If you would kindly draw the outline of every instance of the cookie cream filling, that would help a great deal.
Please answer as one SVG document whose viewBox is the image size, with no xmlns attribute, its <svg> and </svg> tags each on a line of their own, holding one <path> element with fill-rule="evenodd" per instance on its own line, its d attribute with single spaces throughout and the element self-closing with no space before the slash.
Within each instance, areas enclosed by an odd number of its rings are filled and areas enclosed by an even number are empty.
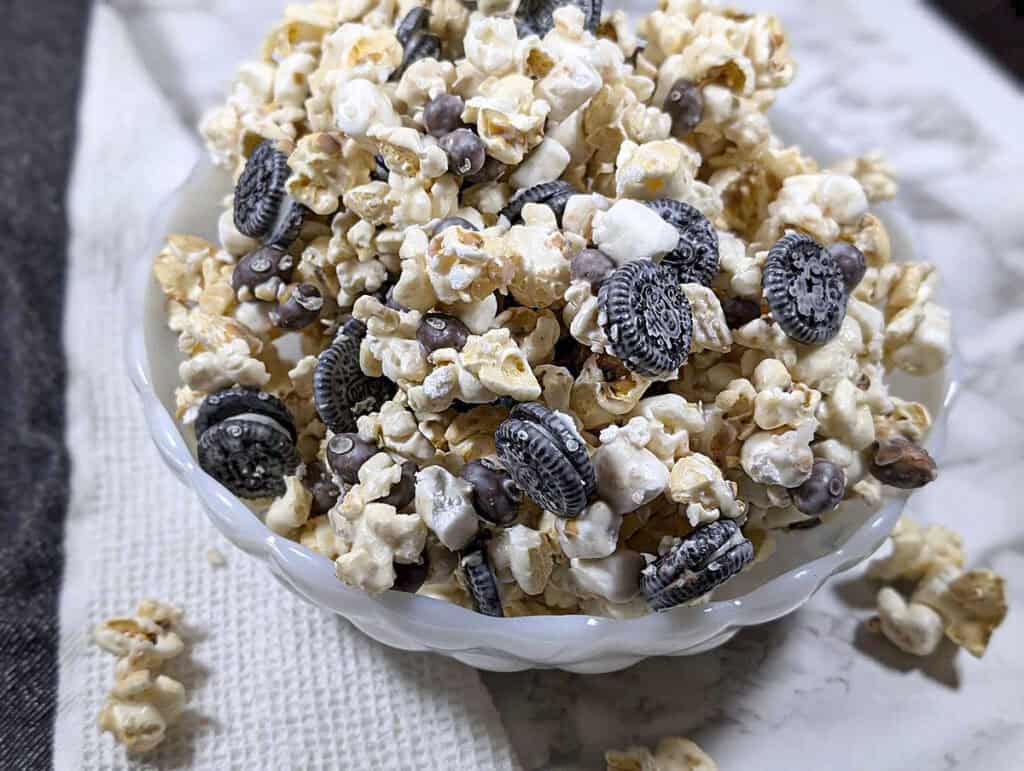
<svg viewBox="0 0 1024 771">
<path fill-rule="evenodd" d="M 255 413 L 242 413 L 225 419 L 223 423 L 242 422 L 251 422 L 260 424 L 270 428 L 283 435 L 291 439 L 291 435 L 287 429 L 278 421 L 266 415 Z"/>
</svg>

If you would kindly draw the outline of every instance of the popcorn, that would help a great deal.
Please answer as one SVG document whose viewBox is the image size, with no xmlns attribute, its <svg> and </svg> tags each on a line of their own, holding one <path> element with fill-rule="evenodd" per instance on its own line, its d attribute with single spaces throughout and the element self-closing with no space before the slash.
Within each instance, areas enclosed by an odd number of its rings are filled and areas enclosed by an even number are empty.
<svg viewBox="0 0 1024 771">
<path fill-rule="evenodd" d="M 93 638 L 98 645 L 119 658 L 115 671 L 115 682 L 98 716 L 97 724 L 102 731 L 110 731 L 130 752 L 147 753 L 164 741 L 167 728 L 179 719 L 186 702 L 185 687 L 179 682 L 158 672 L 165 661 L 178 656 L 184 651 L 184 643 L 174 630 L 182 614 L 179 609 L 159 601 L 144 600 L 139 603 L 135 616 L 111 618 L 94 628 Z"/>
<path fill-rule="evenodd" d="M 621 145 L 616 161 L 616 195 L 621 199 L 625 198 L 643 200 L 661 198 L 688 199 L 700 161 L 700 155 L 689 147 L 673 139 L 663 139 L 642 144 L 626 141 Z"/>
<path fill-rule="evenodd" d="M 894 366 L 914 375 L 930 375 L 940 370 L 949 359 L 951 352 L 951 322 L 949 312 L 934 302 L 915 304 L 900 311 L 888 324 L 885 331 L 886 359 Z"/>
<path fill-rule="evenodd" d="M 366 136 L 374 141 L 389 170 L 406 177 L 415 177 L 419 174 L 432 178 L 439 177 L 448 170 L 447 156 L 434 139 L 411 128 L 382 125 L 372 125 Z"/>
<path fill-rule="evenodd" d="M 427 375 L 429 369 L 424 350 L 415 337 L 422 316 L 416 311 L 398 311 L 385 306 L 373 296 L 363 295 L 356 302 L 353 308 L 353 316 L 367 325 L 367 333 L 361 344 L 361 351 L 364 371 L 371 371 L 378 376 L 382 374 L 394 382 L 402 384 L 422 382 Z"/>
<path fill-rule="evenodd" d="M 599 500 L 589 505 L 580 517 L 573 519 L 555 518 L 554 525 L 562 552 L 566 557 L 589 559 L 607 557 L 615 551 L 622 522 L 622 515 L 616 513 L 604 502 Z"/>
<path fill-rule="evenodd" d="M 541 533 L 524 525 L 515 525 L 509 528 L 500 529 L 488 545 L 491 563 L 499 577 L 505 576 L 514 581 L 526 595 L 538 595 L 543 593 L 553 569 L 553 553 L 551 545 Z"/>
<path fill-rule="evenodd" d="M 707 350 L 727 353 L 732 347 L 732 336 L 719 300 L 712 290 L 699 284 L 685 284 L 681 287 L 690 304 L 693 321 L 693 343 L 691 351 L 697 353 Z"/>
<path fill-rule="evenodd" d="M 687 519 L 693 527 L 716 520 L 720 517 L 735 519 L 741 518 L 746 510 L 746 503 L 737 499 L 737 487 L 735 483 L 726 481 L 723 477 L 721 469 L 708 457 L 698 452 L 677 460 L 671 471 L 669 483 L 669 496 L 672 501 L 684 505 Z"/>
<path fill-rule="evenodd" d="M 517 344 L 531 366 L 542 364 L 550 360 L 561 331 L 560 326 L 553 312 L 546 309 L 538 312 L 528 308 L 518 307 L 504 311 L 494 319 L 494 325 L 499 328 L 507 328 L 515 338 Z"/>
<path fill-rule="evenodd" d="M 516 63 L 517 34 L 515 24 L 512 19 L 489 16 L 480 16 L 471 20 L 463 43 L 467 59 L 478 70 L 486 76 L 501 76 L 511 73 Z"/>
<path fill-rule="evenodd" d="M 1008 610 L 1004 579 L 990 570 L 974 570 L 964 573 L 956 567 L 947 567 L 940 571 L 930 573 L 916 588 L 911 600 L 911 607 L 921 605 L 934 609 L 942 619 L 945 635 L 958 645 L 964 647 L 973 655 L 979 658 L 984 655 L 992 633 L 1004 620 Z"/>
<path fill-rule="evenodd" d="M 626 514 L 653 500 L 664 492 L 669 483 L 669 471 L 655 454 L 644 447 L 649 439 L 645 418 L 631 418 L 625 429 L 611 427 L 601 432 L 601 445 L 594 454 L 592 459 L 598 482 L 598 494 L 617 515 Z"/>
<path fill-rule="evenodd" d="M 298 538 L 299 542 L 307 548 L 333 561 L 339 554 L 343 547 L 339 542 L 329 518 L 324 515 L 307 520 L 301 529 Z"/>
<path fill-rule="evenodd" d="M 976 657 L 983 657 L 993 631 L 1004 621 L 1008 609 L 1003 578 L 988 569 L 963 571 L 964 557 L 959 536 L 939 525 L 923 529 L 909 517 L 900 518 L 890 537 L 894 551 L 889 558 L 875 561 L 869 565 L 868 576 L 889 581 L 907 579 L 919 580 L 908 602 L 897 590 L 887 586 L 880 590 L 877 597 L 878 615 L 869 621 L 869 628 L 879 631 L 896 646 L 913 655 L 924 656 L 933 654 L 944 635 Z"/>
<path fill-rule="evenodd" d="M 545 138 L 526 158 L 509 180 L 511 184 L 519 188 L 526 188 L 546 182 L 557 180 L 570 163 L 570 156 L 567 150 L 558 142 L 551 138 Z"/>
<path fill-rule="evenodd" d="M 828 437 L 834 437 L 844 444 L 856 450 L 863 450 L 875 441 L 875 428 L 874 421 L 870 408 L 866 405 L 861 405 L 859 399 L 859 390 L 848 379 L 842 379 L 820 405 L 815 413 L 819 422 L 819 434 Z"/>
<path fill-rule="evenodd" d="M 813 461 L 813 454 L 809 446 L 814 434 L 816 423 L 815 419 L 808 419 L 794 429 L 781 432 L 758 431 L 743 442 L 740 460 L 743 469 L 753 481 L 770 485 L 778 485 L 788 488 L 798 487 L 810 474 Z"/>
<path fill-rule="evenodd" d="M 620 548 L 609 556 L 597 559 L 585 559 L 575 558 L 571 560 L 570 572 L 579 596 L 602 598 L 612 603 L 625 603 L 636 597 L 640 590 L 639 579 L 645 561 L 641 555 L 630 550 Z"/>
<path fill-rule="evenodd" d="M 299 470 L 280 480 L 285 494 L 255 506 L 270 529 L 336 561 L 341 580 L 379 592 L 394 582 L 393 560 L 415 562 L 428 547 L 431 574 L 419 593 L 472 607 L 454 555 L 478 534 L 475 490 L 457 474 L 471 461 L 510 454 L 508 431 L 499 431 L 516 403 L 530 402 L 540 448 L 565 455 L 589 493 L 568 503 L 548 498 L 517 469 L 524 496 L 516 527 L 500 530 L 488 546 L 507 615 L 581 612 L 628 619 L 648 612 L 636 582 L 646 554 L 719 518 L 734 519 L 757 536 L 756 560 L 770 559 L 774 530 L 807 520 L 790 497 L 820 458 L 845 473 L 844 503 L 830 517 L 844 516 L 846 503 L 877 510 L 886 491 L 871 469 L 875 441 L 921 443 L 932 423 L 927 408 L 889 393 L 892 370 L 928 376 L 946 364 L 951 348 L 949 315 L 937 302 L 937 272 L 929 262 L 894 263 L 889 233 L 870 205 L 896 192 L 892 172 L 878 153 L 825 166 L 777 137 L 768 109 L 795 71 L 778 19 L 689 0 L 669 0 L 638 21 L 644 49 L 623 11 L 608 12 L 592 34 L 581 6 L 555 7 L 547 33 L 524 35 L 516 0 L 482 0 L 472 11 L 457 0 L 433 1 L 426 24 L 442 45 L 438 55 L 406 63 L 395 30 L 417 1 L 325 0 L 289 6 L 264 41 L 259 60 L 240 67 L 225 103 L 204 116 L 201 130 L 215 161 L 239 179 L 255 147 L 265 139 L 288 159 L 289 177 L 274 190 L 237 190 L 216 211 L 218 245 L 190 235 L 170 235 L 153 264 L 182 354 L 174 411 L 183 424 L 195 423 L 204 398 L 229 386 L 263 389 L 283 402 L 294 423 L 299 459 L 324 464 L 328 433 L 312 397 L 318 357 L 344 322 L 366 326 L 349 368 L 391 382 L 394 395 L 355 423 L 361 438 L 379 449 L 328 516 L 310 517 L 312 502 Z M 598 276 L 572 277 L 573 262 L 582 249 L 600 249 L 616 266 L 686 250 L 678 229 L 645 204 L 659 198 L 689 203 L 717 230 L 720 269 L 682 286 L 693 317 L 687 362 L 671 377 L 641 377 L 609 345 Z M 796 343 L 770 313 L 762 291 L 765 262 L 778 239 L 796 231 L 828 247 L 851 243 L 864 254 L 867 271 L 848 299 L 838 333 L 821 346 Z M 922 650 L 932 645 L 934 620 L 978 650 L 998 615 L 999 582 L 975 574 L 962 583 L 978 589 L 985 608 L 953 609 L 944 604 L 957 577 L 936 578 L 931 600 L 885 596 L 889 632 L 927 616 L 928 632 L 907 645 Z M 243 206 L 276 208 L 284 195 L 309 210 L 278 277 L 234 291 L 235 266 L 267 238 L 247 238 L 234 225 L 234 196 Z M 427 103 L 444 94 L 462 99 L 461 119 L 480 137 L 487 155 L 479 172 L 462 177 L 425 123 Z M 906 527 L 895 535 L 896 553 L 874 571 L 923 579 L 946 564 L 962 570 L 962 550 L 940 533 Z M 296 332 L 277 327 L 271 312 L 301 284 L 311 284 L 323 299 L 318 321 Z M 468 329 L 438 347 L 419 342 L 426 313 L 452 315 Z M 702 107 L 694 122 L 681 121 L 665 96 L 682 77 L 692 83 Z M 505 208 L 523 190 L 552 182 L 572 187 L 554 197 Z M 410 463 L 418 473 L 414 498 L 399 511 L 385 503 L 395 484 L 409 484 Z M 567 439 L 540 418 L 546 408 L 560 414 L 579 436 Z M 579 516 L 564 520 L 544 508 L 563 505 Z M 660 334 L 652 318 L 638 335 Z"/>
<path fill-rule="evenodd" d="M 629 199 L 618 200 L 608 211 L 596 213 L 594 217 L 593 238 L 599 249 L 620 265 L 628 261 L 660 257 L 675 248 L 679 239 L 678 231 L 647 206 Z"/>
<path fill-rule="evenodd" d="M 294 476 L 285 476 L 285 482 L 286 492 L 272 503 L 265 517 L 265 524 L 274 532 L 283 535 L 287 535 L 304 524 L 309 517 L 312 500 L 312 496 L 301 480 Z"/>
<path fill-rule="evenodd" d="M 417 562 L 425 544 L 427 528 L 418 514 L 399 515 L 393 505 L 371 502 L 385 496 L 401 476 L 400 467 L 384 454 L 378 454 L 365 463 L 358 471 L 359 481 L 329 513 L 339 544 L 339 555 L 335 561 L 336 573 L 345 583 L 362 588 L 371 593 L 378 593 L 390 588 L 395 582 L 394 562 L 409 564 Z"/>
<path fill-rule="evenodd" d="M 928 573 L 946 567 L 962 568 L 965 560 L 962 541 L 956 533 L 939 525 L 924 527 L 908 516 L 901 516 L 889 537 L 893 552 L 887 557 L 874 560 L 869 564 L 867 573 L 869 577 L 890 582 L 901 580 L 918 580 Z"/>
<path fill-rule="evenodd" d="M 690 453 L 690 436 L 702 433 L 706 425 L 704 416 L 700 408 L 688 402 L 676 393 L 643 398 L 629 416 L 646 418 L 649 439 L 644 446 L 669 466 L 678 458 Z"/>
<path fill-rule="evenodd" d="M 186 702 L 186 694 L 183 684 L 165 675 L 153 676 L 147 669 L 133 673 L 116 683 L 108 695 L 108 699 L 98 715 L 97 724 L 102 731 L 108 731 L 131 752 L 144 753 L 154 749 L 165 739 L 167 727 L 178 719 Z"/>
<path fill-rule="evenodd" d="M 263 362 L 253 357 L 248 343 L 243 339 L 236 339 L 212 351 L 204 351 L 181 363 L 179 367 L 179 376 L 186 385 L 195 390 L 208 393 L 234 385 L 260 388 L 267 384 L 271 376 Z"/>
<path fill-rule="evenodd" d="M 561 299 L 569 283 L 570 260 L 575 251 L 570 241 L 559 231 L 533 225 L 515 225 L 506 233 L 501 243 L 502 255 L 515 268 L 508 285 L 512 295 L 522 305 L 535 308 L 546 308 Z"/>
<path fill-rule="evenodd" d="M 444 546 L 453 551 L 462 550 L 475 536 L 478 529 L 477 515 L 472 503 L 473 487 L 467 482 L 453 476 L 440 466 L 432 466 L 419 471 L 416 476 L 416 509 L 426 525 Z"/>
<path fill-rule="evenodd" d="M 482 336 L 470 336 L 460 356 L 461 363 L 470 373 L 477 377 L 483 386 L 498 395 L 510 396 L 517 401 L 530 401 L 540 397 L 541 390 L 525 356 L 516 344 L 507 328 L 489 330 Z"/>
<path fill-rule="evenodd" d="M 508 417 L 508 411 L 489 405 L 484 405 L 470 410 L 456 417 L 445 431 L 444 437 L 450 448 L 462 461 L 467 462 L 496 454 L 494 435 L 498 427 Z"/>
<path fill-rule="evenodd" d="M 841 226 L 856 223 L 867 213 L 868 201 L 863 189 L 853 177 L 835 174 L 809 174 L 789 177 L 784 181 L 782 189 L 768 210 L 768 217 L 758 234 L 758 241 L 765 244 L 774 243 L 784 232 L 787 227 L 803 231 L 819 242 L 828 245 L 838 239 Z"/>
<path fill-rule="evenodd" d="M 377 442 L 387 449 L 413 461 L 422 463 L 431 460 L 436 452 L 429 439 L 420 432 L 414 414 L 396 401 L 387 401 L 378 412 L 359 417 L 357 423 L 360 436 L 367 441 Z"/>
<path fill-rule="evenodd" d="M 286 186 L 289 195 L 318 214 L 325 215 L 334 213 L 338 209 L 342 197 L 349 189 L 367 183 L 373 166 L 373 155 L 352 139 L 338 139 L 328 133 L 314 133 L 300 139 L 288 160 L 292 172 Z"/>
<path fill-rule="evenodd" d="M 506 164 L 519 164 L 529 150 L 539 144 L 543 137 L 543 125 L 550 108 L 547 101 L 533 97 L 533 80 L 520 74 L 510 74 L 500 77 L 490 77 L 483 81 L 476 90 L 479 95 L 467 99 L 463 116 L 464 121 L 474 123 L 489 155 Z"/>
<path fill-rule="evenodd" d="M 610 750 L 604 753 L 608 771 L 718 771 L 718 766 L 698 745 L 691 740 L 679 737 L 668 737 L 660 741 L 653 753 L 645 747 L 631 747 L 622 751 Z"/>
<path fill-rule="evenodd" d="M 581 58 L 575 57 L 557 61 L 554 65 L 536 85 L 535 93 L 550 105 L 549 122 L 562 122 L 581 107 L 600 90 L 602 83 L 601 77 L 591 65 Z"/>
</svg>

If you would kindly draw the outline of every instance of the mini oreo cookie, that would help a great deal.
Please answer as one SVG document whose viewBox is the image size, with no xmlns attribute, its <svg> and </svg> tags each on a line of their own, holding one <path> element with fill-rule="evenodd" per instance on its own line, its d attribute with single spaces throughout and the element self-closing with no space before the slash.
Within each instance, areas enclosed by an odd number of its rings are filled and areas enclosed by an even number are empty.
<svg viewBox="0 0 1024 771">
<path fill-rule="evenodd" d="M 268 393 L 252 388 L 237 386 L 219 391 L 206 397 L 200 405 L 195 423 L 195 435 L 200 438 L 208 429 L 225 420 L 245 414 L 262 415 L 278 423 L 289 435 L 292 441 L 296 441 L 296 431 L 293 419 L 288 409 L 280 400 Z"/>
<path fill-rule="evenodd" d="M 743 536 L 738 525 L 734 521 L 725 519 L 703 525 L 677 541 L 666 553 L 645 567 L 641 574 L 641 589 L 651 610 L 662 611 L 698 599 L 719 586 L 738 573 L 753 560 L 754 553 L 753 544 Z"/>
<path fill-rule="evenodd" d="M 388 182 L 390 171 L 382 155 L 376 155 L 374 158 L 374 167 L 370 172 L 370 178 L 375 181 L 379 181 Z"/>
<path fill-rule="evenodd" d="M 554 411 L 538 402 L 528 402 L 515 405 L 509 417 L 536 423 L 545 428 L 554 438 L 565 455 L 571 462 L 585 484 L 585 493 L 588 498 L 596 491 L 596 475 L 585 443 L 569 417 Z"/>
<path fill-rule="evenodd" d="M 395 36 L 403 47 L 407 45 L 415 34 L 429 31 L 428 28 L 431 15 L 430 10 L 422 6 L 416 6 L 405 15 L 399 22 L 395 32 Z"/>
<path fill-rule="evenodd" d="M 602 0 L 520 0 L 515 19 L 519 38 L 532 34 L 542 37 L 554 27 L 553 13 L 561 7 L 571 5 L 578 7 L 584 14 L 584 28 L 596 36 L 601 17 L 602 7 Z"/>
<path fill-rule="evenodd" d="M 518 405 L 508 419 L 499 426 L 495 435 L 495 444 L 498 457 L 514 482 L 537 504 L 563 518 L 574 518 L 583 511 L 596 485 L 596 477 L 582 438 L 556 415 L 541 405 L 532 403 L 528 405 Z"/>
<path fill-rule="evenodd" d="M 287 431 L 275 421 L 262 415 L 240 415 L 223 420 L 203 431 L 198 443 L 198 464 L 234 494 L 242 498 L 277 497 L 285 492 L 284 478 L 295 471 L 300 461 L 297 449 Z"/>
<path fill-rule="evenodd" d="M 439 37 L 428 32 L 415 31 L 404 45 L 403 56 L 400 66 L 391 74 L 389 80 L 394 81 L 400 80 L 407 68 L 419 60 L 429 58 L 440 59 L 441 51 L 441 42 Z"/>
<path fill-rule="evenodd" d="M 656 199 L 645 203 L 658 214 L 664 221 L 676 228 L 679 234 L 679 240 L 675 249 L 666 255 L 661 262 L 662 266 L 671 267 L 678 277 L 678 283 L 699 283 L 705 286 L 710 286 L 719 270 L 719 241 L 716 229 L 701 212 L 687 203 L 670 199 Z"/>
<path fill-rule="evenodd" d="M 395 591 L 414 594 L 422 587 L 429 575 L 430 567 L 425 549 L 421 556 L 421 562 L 409 564 L 394 563 L 395 581 L 391 588 Z"/>
<path fill-rule="evenodd" d="M 512 198 L 498 214 L 504 216 L 513 224 L 521 221 L 522 208 L 528 203 L 535 203 L 547 205 L 553 210 L 560 224 L 566 203 L 571 196 L 577 194 L 577 190 L 568 182 L 557 180 L 536 185 L 518 192 Z"/>
<path fill-rule="evenodd" d="M 674 373 L 685 363 L 691 347 L 693 322 L 690 305 L 671 269 L 644 259 L 623 264 L 606 278 L 599 291 L 598 302 L 605 319 L 603 328 L 614 353 L 630 371 L 643 376 L 656 378 Z"/>
<path fill-rule="evenodd" d="M 234 200 L 234 223 L 239 232 L 251 238 L 263 238 L 274 226 L 284 195 L 284 187 L 290 172 L 285 154 L 276 149 L 272 141 L 266 140 L 258 145 L 248 159 L 235 187 Z"/>
<path fill-rule="evenodd" d="M 279 207 L 274 221 L 263 241 L 264 245 L 271 246 L 287 250 L 298 237 L 305 220 L 307 210 L 305 206 L 289 196 L 285 195 Z"/>
<path fill-rule="evenodd" d="M 330 346 L 320 354 L 313 378 L 313 398 L 317 412 L 324 424 L 335 433 L 356 432 L 356 418 L 379 409 L 381 405 L 395 394 L 397 386 L 385 377 L 372 378 L 364 374 L 359 363 L 360 344 L 365 334 L 365 326 L 358 322 L 350 321 L 344 325 Z"/>
<path fill-rule="evenodd" d="M 811 345 L 821 345 L 836 336 L 845 317 L 849 294 L 846 286 L 844 274 L 829 251 L 806 235 L 790 233 L 779 240 L 769 252 L 763 271 L 762 287 L 763 295 L 773 319 L 790 338 L 798 342 Z"/>
<path fill-rule="evenodd" d="M 493 569 L 489 563 L 485 550 L 479 543 L 475 549 L 463 554 L 460 560 L 460 568 L 463 574 L 466 586 L 471 596 L 475 612 L 495 617 L 503 617 L 504 615 L 496 578 Z"/>
</svg>

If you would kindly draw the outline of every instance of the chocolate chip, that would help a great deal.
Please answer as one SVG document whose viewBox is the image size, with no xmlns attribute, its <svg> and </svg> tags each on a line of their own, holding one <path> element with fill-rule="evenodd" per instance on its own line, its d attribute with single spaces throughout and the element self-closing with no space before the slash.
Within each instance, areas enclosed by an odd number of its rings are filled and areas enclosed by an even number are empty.
<svg viewBox="0 0 1024 771">
<path fill-rule="evenodd" d="M 414 463 L 406 461 L 401 465 L 401 479 L 393 485 L 388 495 L 380 499 L 380 503 L 387 504 L 401 510 L 413 501 L 415 494 L 415 476 L 417 468 Z"/>
<path fill-rule="evenodd" d="M 439 141 L 439 146 L 447 154 L 449 171 L 462 175 L 471 175 L 482 170 L 486 157 L 486 150 L 483 142 L 478 135 L 469 129 L 460 128 L 445 134 Z"/>
<path fill-rule="evenodd" d="M 866 272 L 866 260 L 864 255 L 859 249 L 849 242 L 841 241 L 830 246 L 828 250 L 839 267 L 843 275 L 847 290 L 852 293 L 862 280 Z"/>
<path fill-rule="evenodd" d="M 672 121 L 672 136 L 681 139 L 689 135 L 700 122 L 702 118 L 704 106 L 702 94 L 698 86 L 688 79 L 679 79 L 672 86 L 666 98 L 663 109 L 670 117 Z"/>
<path fill-rule="evenodd" d="M 467 175 L 462 178 L 462 186 L 467 187 L 478 184 L 504 180 L 510 172 L 511 167 L 491 156 L 487 156 L 482 168 L 474 174 Z"/>
<path fill-rule="evenodd" d="M 435 137 L 440 138 L 464 126 L 461 117 L 464 107 L 464 102 L 460 96 L 449 94 L 440 94 L 426 103 L 423 109 L 423 121 L 428 133 Z"/>
<path fill-rule="evenodd" d="M 242 257 L 235 267 L 232 276 L 232 287 L 236 292 L 244 287 L 252 291 L 272 278 L 276 278 L 285 283 L 290 282 L 295 263 L 294 258 L 287 252 L 277 247 L 271 246 L 264 246 Z"/>
<path fill-rule="evenodd" d="M 297 284 L 292 290 L 289 297 L 269 314 L 272 322 L 279 328 L 289 330 L 296 330 L 304 328 L 317 321 L 323 306 L 323 298 L 319 289 L 314 284 Z"/>
<path fill-rule="evenodd" d="M 584 249 L 577 254 L 571 262 L 570 271 L 571 281 L 585 281 L 591 285 L 592 290 L 597 290 L 604 281 L 614 270 L 616 265 L 612 259 L 602 252 L 596 249 Z"/>
<path fill-rule="evenodd" d="M 811 474 L 798 488 L 791 490 L 791 497 L 796 508 L 802 513 L 810 517 L 817 517 L 836 508 L 843 499 L 846 489 L 846 475 L 844 470 L 828 460 L 819 459 L 814 461 Z"/>
<path fill-rule="evenodd" d="M 428 353 L 444 348 L 453 348 L 457 351 L 461 351 L 469 337 L 470 331 L 463 322 L 452 316 L 441 313 L 428 313 L 422 319 L 416 333 L 417 339 Z"/>
<path fill-rule="evenodd" d="M 429 564 L 425 549 L 421 556 L 422 562 L 410 564 L 394 563 L 395 577 L 392 589 L 401 592 L 415 594 L 423 585 L 429 575 Z"/>
<path fill-rule="evenodd" d="M 761 313 L 760 304 L 756 301 L 747 298 L 733 297 L 722 303 L 722 307 L 728 327 L 732 329 L 737 329 L 760 317 Z"/>
<path fill-rule="evenodd" d="M 510 476 L 502 467 L 493 461 L 485 458 L 471 461 L 464 466 L 460 473 L 461 478 L 473 485 L 473 503 L 479 517 L 493 525 L 504 527 L 514 524 L 518 516 L 522 493 Z"/>
<path fill-rule="evenodd" d="M 306 487 L 310 490 L 312 498 L 310 515 L 314 517 L 326 514 L 337 502 L 341 495 L 341 491 L 319 461 L 314 461 L 306 465 L 306 474 L 303 480 Z"/>
<path fill-rule="evenodd" d="M 937 476 L 937 468 L 934 460 L 925 449 L 900 436 L 889 436 L 875 443 L 872 448 L 873 458 L 870 468 L 871 474 L 884 484 L 901 489 L 914 489 L 919 488 L 935 480 Z"/>
<path fill-rule="evenodd" d="M 357 433 L 343 433 L 332 436 L 327 446 L 327 460 L 333 472 L 344 482 L 348 484 L 358 484 L 358 472 L 364 463 L 379 452 L 378 448 L 373 444 L 362 439 Z"/>
</svg>

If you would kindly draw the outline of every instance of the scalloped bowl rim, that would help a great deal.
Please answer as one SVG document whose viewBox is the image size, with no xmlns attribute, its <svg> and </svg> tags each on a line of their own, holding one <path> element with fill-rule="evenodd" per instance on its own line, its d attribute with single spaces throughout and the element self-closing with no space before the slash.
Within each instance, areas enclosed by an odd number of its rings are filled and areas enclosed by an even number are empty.
<svg viewBox="0 0 1024 771">
<path fill-rule="evenodd" d="M 128 329 L 125 352 L 130 379 L 141 400 L 149 432 L 164 461 L 199 498 L 213 524 L 238 548 L 267 562 L 275 576 L 310 603 L 325 606 L 359 624 L 360 619 L 395 622 L 418 648 L 454 655 L 485 651 L 533 667 L 568 666 L 606 656 L 627 656 L 633 661 L 650 655 L 669 655 L 716 640 L 722 642 L 738 629 L 775 620 L 799 608 L 834 575 L 862 562 L 882 544 L 902 511 L 908 496 L 902 493 L 891 498 L 835 550 L 770 579 L 742 597 L 677 608 L 632 619 L 615 619 L 578 614 L 492 618 L 441 600 L 391 591 L 374 597 L 337 579 L 331 560 L 269 530 L 250 509 L 200 468 L 172 416 L 168 413 L 157 394 L 151 378 L 145 337 L 146 293 L 152 279 L 151 257 L 158 252 L 176 201 L 199 174 L 208 173 L 211 165 L 202 155 L 183 184 L 172 192 L 154 219 L 151 242 L 138 265 L 133 265 L 126 295 Z M 927 445 L 937 456 L 944 443 L 950 410 L 959 390 L 960 359 L 956 348 L 945 371 L 946 387 Z M 546 647 L 557 646 L 540 660 L 520 656 L 523 639 Z M 458 633 L 447 641 L 434 641 L 431 636 Z M 890 211 L 887 220 L 900 219 L 899 212 Z"/>
</svg>

